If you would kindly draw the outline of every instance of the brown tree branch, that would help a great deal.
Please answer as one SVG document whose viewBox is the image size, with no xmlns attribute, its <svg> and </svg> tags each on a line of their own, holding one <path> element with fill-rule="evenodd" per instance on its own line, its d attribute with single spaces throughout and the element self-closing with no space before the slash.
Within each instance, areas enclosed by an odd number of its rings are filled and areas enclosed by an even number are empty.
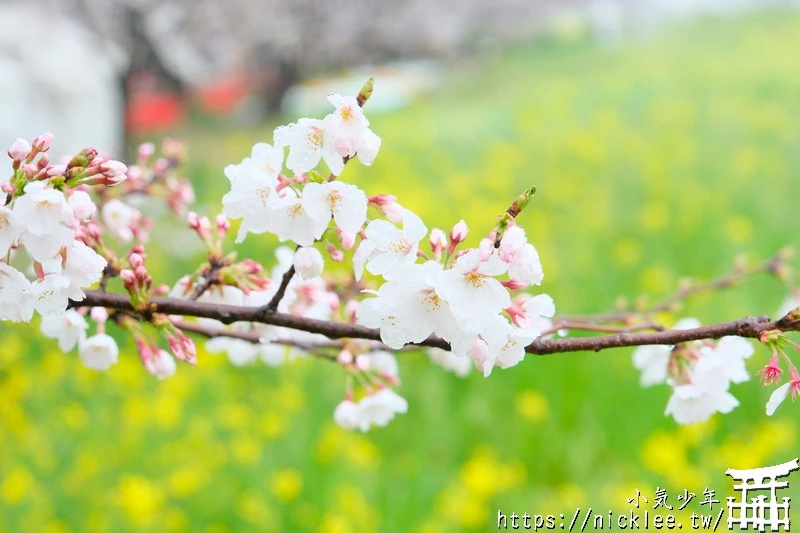
<svg viewBox="0 0 800 533">
<path fill-rule="evenodd" d="M 296 271 L 294 264 L 292 264 L 288 270 L 284 274 L 281 280 L 281 282 L 277 291 L 271 300 L 264 306 L 260 309 L 265 313 L 275 313 L 280 303 L 284 296 L 289 284 L 291 281 Z"/>
<path fill-rule="evenodd" d="M 227 324 L 240 321 L 274 325 L 323 335 L 331 339 L 353 338 L 381 341 L 379 330 L 355 324 L 321 320 L 275 312 L 266 312 L 260 308 L 201 303 L 196 301 L 164 297 L 152 298 L 144 311 L 134 309 L 127 295 L 115 294 L 93 290 L 86 292 L 86 299 L 80 302 L 70 302 L 71 307 L 83 307 L 98 306 L 127 312 L 148 320 L 156 313 L 189 317 L 212 318 Z M 735 321 L 683 330 L 672 330 L 643 333 L 618 333 L 606 336 L 550 339 L 540 338 L 525 348 L 528 353 L 540 355 L 582 351 L 598 351 L 611 348 L 644 345 L 671 345 L 688 341 L 719 338 L 731 335 L 757 339 L 761 333 L 772 330 L 789 331 L 800 331 L 800 319 L 791 313 L 785 317 L 774 321 L 765 316 L 756 318 L 748 317 Z M 432 336 L 418 345 L 450 350 L 449 344 L 441 338 Z"/>
</svg>

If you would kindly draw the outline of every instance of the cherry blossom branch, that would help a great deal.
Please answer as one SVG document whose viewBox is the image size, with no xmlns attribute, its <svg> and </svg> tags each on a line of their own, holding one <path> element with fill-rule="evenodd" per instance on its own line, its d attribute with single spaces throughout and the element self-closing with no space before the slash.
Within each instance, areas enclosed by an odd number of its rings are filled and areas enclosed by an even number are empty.
<svg viewBox="0 0 800 533">
<path fill-rule="evenodd" d="M 353 338 L 380 341 L 380 330 L 354 324 L 321 320 L 275 312 L 266 312 L 259 308 L 212 304 L 173 298 L 152 298 L 144 311 L 135 309 L 126 295 L 106 293 L 99 291 L 87 291 L 85 300 L 81 302 L 71 302 L 71 307 L 99 306 L 135 314 L 147 320 L 157 313 L 190 317 L 209 318 L 228 324 L 240 321 L 265 324 L 321 334 L 331 339 Z M 775 330 L 784 331 L 800 331 L 800 319 L 791 313 L 781 319 L 773 321 L 765 316 L 755 318 L 747 317 L 739 320 L 684 330 L 672 330 L 643 333 L 620 332 L 613 335 L 580 338 L 538 339 L 527 346 L 526 351 L 531 354 L 540 355 L 584 351 L 599 351 L 612 348 L 646 345 L 672 345 L 693 340 L 715 339 L 731 335 L 757 339 L 762 333 Z M 450 350 L 449 344 L 441 338 L 432 336 L 418 345 Z M 245 340 L 256 341 L 259 339 L 241 336 Z M 206 331 L 196 331 L 205 335 Z"/>
</svg>

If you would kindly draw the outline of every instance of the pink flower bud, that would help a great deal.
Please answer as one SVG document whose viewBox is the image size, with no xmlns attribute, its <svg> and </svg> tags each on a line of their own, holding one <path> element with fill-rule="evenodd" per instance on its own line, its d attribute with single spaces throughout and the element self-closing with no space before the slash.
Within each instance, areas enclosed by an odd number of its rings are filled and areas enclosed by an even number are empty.
<svg viewBox="0 0 800 533">
<path fill-rule="evenodd" d="M 119 184 L 127 179 L 127 166 L 119 161 L 109 160 L 100 165 L 100 171 L 106 179 L 103 183 L 107 186 L 113 186 Z"/>
<path fill-rule="evenodd" d="M 25 160 L 30 153 L 32 148 L 28 141 L 21 138 L 17 138 L 8 150 L 8 156 L 16 162 L 20 162 Z"/>
<path fill-rule="evenodd" d="M 295 183 L 300 184 L 304 184 L 308 182 L 309 180 L 307 176 L 303 174 L 295 174 L 292 179 Z"/>
<path fill-rule="evenodd" d="M 49 158 L 47 154 L 43 154 L 36 162 L 37 168 L 40 170 L 45 169 L 49 164 Z M 46 172 L 45 170 L 45 174 L 46 176 Z"/>
<path fill-rule="evenodd" d="M 109 316 L 106 308 L 102 307 L 93 307 L 90 312 L 90 316 L 93 321 L 99 324 L 103 324 L 107 321 Z"/>
<path fill-rule="evenodd" d="M 9 194 L 13 194 L 15 190 L 14 186 L 10 181 L 4 183 L 0 186 L 0 190 L 5 193 Z"/>
<path fill-rule="evenodd" d="M 132 268 L 136 269 L 144 265 L 144 259 L 140 254 L 136 253 L 131 253 L 129 256 L 129 261 Z"/>
<path fill-rule="evenodd" d="M 344 254 L 342 250 L 340 250 L 330 243 L 326 243 L 326 247 L 327 251 L 331 258 L 335 262 L 341 262 L 344 258 Z"/>
<path fill-rule="evenodd" d="M 222 214 L 218 214 L 216 218 L 216 223 L 218 235 L 222 238 L 226 235 L 230 228 L 230 223 L 226 216 Z"/>
<path fill-rule="evenodd" d="M 23 172 L 30 178 L 31 178 L 38 173 L 39 169 L 36 165 L 32 163 L 29 163 L 22 166 L 22 168 Z"/>
<path fill-rule="evenodd" d="M 200 220 L 200 230 L 203 235 L 210 236 L 211 232 L 212 225 L 210 220 L 207 216 L 203 216 Z"/>
<path fill-rule="evenodd" d="M 102 229 L 96 222 L 90 222 L 83 226 L 86 230 L 87 235 L 94 240 L 99 240 L 102 235 Z"/>
<path fill-rule="evenodd" d="M 440 258 L 443 250 L 447 247 L 447 236 L 444 231 L 438 228 L 432 228 L 430 235 L 430 245 L 436 259 Z"/>
<path fill-rule="evenodd" d="M 360 370 L 365 371 L 370 368 L 370 360 L 368 355 L 364 354 L 359 354 L 355 359 L 355 366 Z"/>
<path fill-rule="evenodd" d="M 450 233 L 451 246 L 458 243 L 463 242 L 466 238 L 468 232 L 468 228 L 464 220 L 462 218 L 453 228 Z"/>
<path fill-rule="evenodd" d="M 263 266 L 259 263 L 252 259 L 244 259 L 241 263 L 247 270 L 248 274 L 258 274 L 263 272 Z"/>
<path fill-rule="evenodd" d="M 345 306 L 345 312 L 348 319 L 350 323 L 355 323 L 356 319 L 356 313 L 359 306 L 358 302 L 354 300 L 348 300 Z"/>
<path fill-rule="evenodd" d="M 168 295 L 171 289 L 168 285 L 164 284 L 159 284 L 154 290 L 155 295 L 160 296 Z"/>
<path fill-rule="evenodd" d="M 519 281 L 515 280 L 501 280 L 501 284 L 510 290 L 516 290 L 521 289 L 527 287 L 527 285 Z"/>
<path fill-rule="evenodd" d="M 54 134 L 47 132 L 39 136 L 34 139 L 32 145 L 33 150 L 40 152 L 44 152 L 48 151 L 52 143 Z"/>
<path fill-rule="evenodd" d="M 127 176 L 127 180 L 131 183 L 142 181 L 143 177 L 143 173 L 141 168 L 137 164 L 132 166 L 128 167 L 126 174 Z"/>
<path fill-rule="evenodd" d="M 278 177 L 279 184 L 276 187 L 276 191 L 279 192 L 288 187 L 291 185 L 291 181 L 282 174 L 281 173 Z"/>
<path fill-rule="evenodd" d="M 140 265 L 134 269 L 134 274 L 137 281 L 143 284 L 147 283 L 151 279 L 149 273 L 143 265 Z"/>
<path fill-rule="evenodd" d="M 155 154 L 155 147 L 153 143 L 149 142 L 146 142 L 139 145 L 137 149 L 137 158 L 142 161 L 146 161 Z"/>
<path fill-rule="evenodd" d="M 129 269 L 122 269 L 120 272 L 120 278 L 123 282 L 125 284 L 126 288 L 131 287 L 135 287 L 136 283 L 136 277 L 133 271 Z"/>
<path fill-rule="evenodd" d="M 517 305 L 513 305 L 506 309 L 506 311 L 511 317 L 514 324 L 521 328 L 526 329 L 531 328 L 531 321 L 529 316 L 524 309 Z"/>
<path fill-rule="evenodd" d="M 337 359 L 338 362 L 343 365 L 349 365 L 353 363 L 353 356 L 351 352 L 345 349 L 338 354 Z"/>
<path fill-rule="evenodd" d="M 46 175 L 49 177 L 61 176 L 65 173 L 67 169 L 67 165 L 53 165 L 46 169 Z"/>
<path fill-rule="evenodd" d="M 370 204 L 382 207 L 388 205 L 396 203 L 396 197 L 392 195 L 386 194 L 382 194 L 367 198 Z"/>
<path fill-rule="evenodd" d="M 342 246 L 345 250 L 350 250 L 354 246 L 356 238 L 356 234 L 353 234 L 340 230 L 337 227 L 337 232 L 340 242 Z"/>
<path fill-rule="evenodd" d="M 168 160 L 163 158 L 159 158 L 154 162 L 153 167 L 153 172 L 158 175 L 160 175 L 164 173 L 168 170 L 170 165 Z"/>
<path fill-rule="evenodd" d="M 196 231 L 199 230 L 200 224 L 200 219 L 199 215 L 195 212 L 192 211 L 187 214 L 187 221 L 190 229 L 192 229 Z"/>
</svg>

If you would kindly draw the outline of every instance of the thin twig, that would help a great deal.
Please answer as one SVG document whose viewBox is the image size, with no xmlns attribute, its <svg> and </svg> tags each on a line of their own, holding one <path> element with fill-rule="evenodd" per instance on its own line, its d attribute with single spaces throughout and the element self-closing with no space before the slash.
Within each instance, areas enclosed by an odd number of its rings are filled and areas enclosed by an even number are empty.
<svg viewBox="0 0 800 533">
<path fill-rule="evenodd" d="M 639 331 L 648 331 L 646 330 L 663 331 L 667 328 L 663 326 L 652 322 L 628 326 L 608 326 L 585 323 L 575 323 L 564 321 L 556 321 L 553 326 L 541 332 L 541 336 L 545 336 L 561 330 L 577 330 L 612 333 L 629 333 Z"/>
<path fill-rule="evenodd" d="M 306 343 L 290 339 L 280 338 L 268 340 L 264 340 L 255 332 L 249 331 L 247 332 L 221 328 L 208 327 L 184 321 L 177 320 L 173 320 L 173 324 L 178 328 L 186 332 L 194 333 L 207 338 L 226 337 L 245 341 L 254 344 L 274 344 L 294 347 L 326 360 L 336 360 L 335 356 L 331 354 L 318 352 L 317 350 L 324 349 L 341 349 L 342 345 L 341 341 L 333 341 L 322 343 Z"/>
<path fill-rule="evenodd" d="M 755 266 L 748 268 L 737 268 L 728 274 L 717 279 L 697 284 L 689 284 L 681 286 L 673 293 L 664 299 L 650 306 L 639 309 L 629 309 L 595 314 L 573 315 L 560 315 L 556 319 L 572 323 L 597 324 L 622 323 L 629 323 L 637 317 L 644 317 L 661 312 L 677 310 L 683 301 L 699 294 L 728 288 L 748 278 L 764 273 L 770 273 L 777 276 L 785 268 L 789 253 L 785 250 L 781 250 L 774 257 Z"/>
<path fill-rule="evenodd" d="M 277 291 L 268 304 L 260 308 L 261 312 L 268 314 L 277 312 L 278 307 L 285 294 L 289 284 L 291 281 L 296 271 L 293 263 L 282 278 L 281 283 Z"/>
</svg>

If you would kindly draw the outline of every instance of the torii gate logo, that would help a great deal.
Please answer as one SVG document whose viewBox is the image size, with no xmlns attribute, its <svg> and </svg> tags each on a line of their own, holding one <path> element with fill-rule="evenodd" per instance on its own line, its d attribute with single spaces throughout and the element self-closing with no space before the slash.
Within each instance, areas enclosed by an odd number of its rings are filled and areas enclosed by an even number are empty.
<svg viewBox="0 0 800 533">
<path fill-rule="evenodd" d="M 770 531 L 779 531 L 782 525 L 784 531 L 790 531 L 790 498 L 784 496 L 779 504 L 776 493 L 778 489 L 788 488 L 788 481 L 777 481 L 781 478 L 788 477 L 791 472 L 800 469 L 797 458 L 791 461 L 773 466 L 744 470 L 728 469 L 725 473 L 740 484 L 734 484 L 734 489 L 741 492 L 741 500 L 737 502 L 734 497 L 727 497 L 728 515 L 728 529 L 732 529 L 736 523 L 743 530 L 749 530 L 752 524 L 754 530 L 764 532 L 768 527 Z M 756 493 L 769 490 L 769 501 L 764 494 L 753 496 L 747 493 Z"/>
</svg>

